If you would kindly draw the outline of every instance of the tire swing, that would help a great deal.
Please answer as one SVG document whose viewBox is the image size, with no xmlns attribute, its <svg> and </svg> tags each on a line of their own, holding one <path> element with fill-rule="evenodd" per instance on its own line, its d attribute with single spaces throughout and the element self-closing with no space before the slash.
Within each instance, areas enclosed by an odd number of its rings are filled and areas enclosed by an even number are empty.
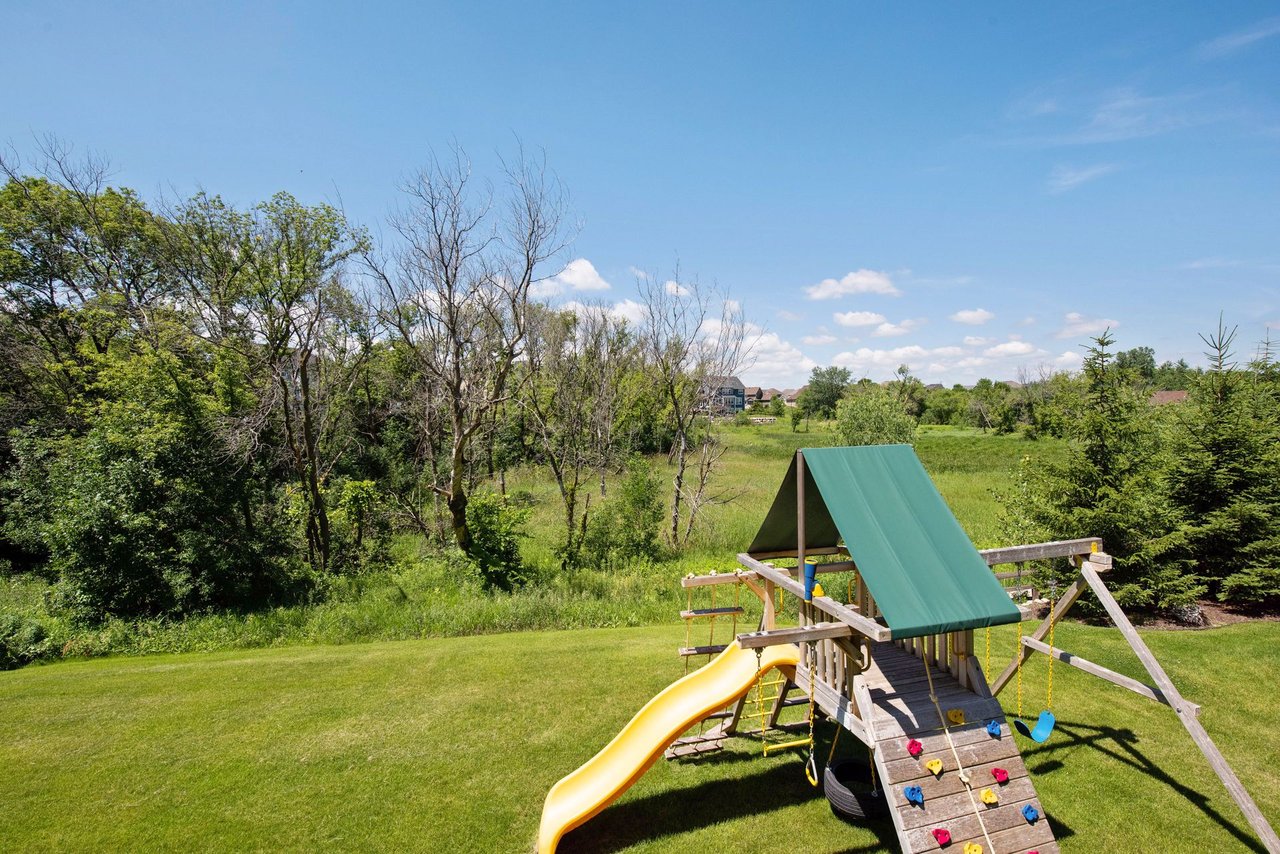
<svg viewBox="0 0 1280 854">
<path fill-rule="evenodd" d="M 842 727 L 837 727 L 823 775 L 823 789 L 833 813 L 839 817 L 849 821 L 858 822 L 888 814 L 888 805 L 883 791 L 878 788 L 873 762 L 870 755 L 866 764 L 852 758 L 832 761 Z"/>
</svg>

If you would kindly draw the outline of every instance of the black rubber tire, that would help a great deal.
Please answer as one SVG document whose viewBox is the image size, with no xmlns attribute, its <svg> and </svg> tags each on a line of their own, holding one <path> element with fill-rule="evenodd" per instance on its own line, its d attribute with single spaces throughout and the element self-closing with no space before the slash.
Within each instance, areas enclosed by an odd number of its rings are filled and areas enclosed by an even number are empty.
<svg viewBox="0 0 1280 854">
<path fill-rule="evenodd" d="M 827 766 L 824 772 L 824 792 L 835 815 L 849 820 L 858 821 L 885 815 L 889 811 L 883 791 L 870 791 L 873 776 L 865 760 L 845 759 L 836 761 Z"/>
</svg>

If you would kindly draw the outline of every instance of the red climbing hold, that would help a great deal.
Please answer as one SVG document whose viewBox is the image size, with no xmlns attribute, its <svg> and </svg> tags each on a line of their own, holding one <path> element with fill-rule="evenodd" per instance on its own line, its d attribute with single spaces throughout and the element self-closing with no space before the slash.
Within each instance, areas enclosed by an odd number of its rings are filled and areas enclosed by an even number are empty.
<svg viewBox="0 0 1280 854">
<path fill-rule="evenodd" d="M 923 750 L 923 746 L 921 742 L 915 739 L 909 739 L 907 743 L 907 752 L 913 757 L 919 757 Z"/>
<path fill-rule="evenodd" d="M 947 846 L 951 841 L 951 834 L 946 828 L 937 828 L 931 831 L 931 832 L 940 847 Z"/>
<path fill-rule="evenodd" d="M 1004 784 L 1008 782 L 1009 778 L 1008 772 L 1002 768 L 996 767 L 991 769 L 992 774 L 997 783 Z"/>
</svg>

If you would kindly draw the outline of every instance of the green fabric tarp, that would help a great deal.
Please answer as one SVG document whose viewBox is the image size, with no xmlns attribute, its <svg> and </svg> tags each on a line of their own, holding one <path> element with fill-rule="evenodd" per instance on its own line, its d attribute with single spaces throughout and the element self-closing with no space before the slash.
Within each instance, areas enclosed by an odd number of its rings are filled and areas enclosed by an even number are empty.
<svg viewBox="0 0 1280 854">
<path fill-rule="evenodd" d="M 895 638 L 916 636 L 1017 622 L 1020 613 L 959 524 L 909 445 L 870 446 L 804 449 L 805 475 L 805 549 L 830 548 L 843 541 Z M 796 464 L 794 460 L 748 554 L 793 551 L 797 545 Z"/>
</svg>

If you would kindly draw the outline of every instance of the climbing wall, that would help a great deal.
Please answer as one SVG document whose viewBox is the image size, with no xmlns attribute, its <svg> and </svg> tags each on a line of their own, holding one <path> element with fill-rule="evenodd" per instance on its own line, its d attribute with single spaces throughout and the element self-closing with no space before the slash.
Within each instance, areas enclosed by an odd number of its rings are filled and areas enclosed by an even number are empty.
<svg viewBox="0 0 1280 854">
<path fill-rule="evenodd" d="M 869 698 L 872 711 L 869 727 L 876 744 L 876 767 L 889 804 L 902 849 L 906 853 L 936 851 L 965 852 L 967 845 L 980 845 L 984 854 L 1008 854 L 1035 851 L 1048 854 L 1059 849 L 999 703 L 988 695 L 964 688 L 946 672 L 934 667 L 927 676 L 924 662 L 890 643 L 873 645 L 871 667 L 857 678 L 859 691 Z M 964 723 L 941 722 L 939 706 L 946 717 L 963 717 Z M 905 791 L 917 787 L 920 803 L 910 802 Z M 927 765 L 934 760 L 941 762 L 941 775 L 934 775 Z M 940 842 L 934 830 L 949 833 L 949 842 Z M 930 697 L 929 675 L 937 698 L 937 706 Z M 1037 814 L 1033 821 L 1023 811 L 1028 807 Z M 969 781 L 962 780 L 961 766 Z"/>
</svg>

